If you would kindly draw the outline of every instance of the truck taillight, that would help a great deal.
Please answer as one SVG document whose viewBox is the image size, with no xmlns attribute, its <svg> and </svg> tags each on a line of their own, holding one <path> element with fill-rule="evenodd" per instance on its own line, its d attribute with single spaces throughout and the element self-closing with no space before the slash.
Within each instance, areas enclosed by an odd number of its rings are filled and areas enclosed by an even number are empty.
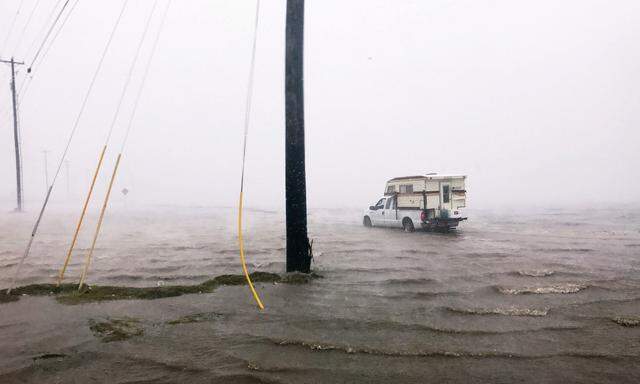
<svg viewBox="0 0 640 384">
<path fill-rule="evenodd" d="M 422 221 L 426 221 L 427 219 L 427 215 L 426 211 L 422 211 L 420 216 L 421 220 Z"/>
</svg>

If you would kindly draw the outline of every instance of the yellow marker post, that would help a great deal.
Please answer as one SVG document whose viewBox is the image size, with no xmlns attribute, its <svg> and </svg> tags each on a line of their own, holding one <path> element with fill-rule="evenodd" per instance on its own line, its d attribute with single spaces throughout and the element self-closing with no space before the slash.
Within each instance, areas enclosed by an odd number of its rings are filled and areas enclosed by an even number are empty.
<svg viewBox="0 0 640 384">
<path fill-rule="evenodd" d="M 251 291 L 256 302 L 259 308 L 263 311 L 264 306 L 259 297 L 254 287 L 249 275 L 246 264 L 245 260 L 244 251 L 244 247 L 242 233 L 242 222 L 243 200 L 243 193 L 241 190 L 239 201 L 238 224 L 238 234 L 239 246 L 241 262 L 244 274 Z"/>
<path fill-rule="evenodd" d="M 59 286 L 63 280 L 65 272 L 69 262 L 74 248 L 77 240 L 77 238 L 83 222 L 89 202 L 91 198 L 99 171 L 102 164 L 107 147 L 106 144 L 103 148 L 99 158 L 99 161 L 93 176 L 87 196 L 84 203 L 80 217 L 78 221 L 77 226 L 74 233 L 71 244 L 67 253 L 66 258 L 62 267 L 59 273 L 57 284 Z"/>
<path fill-rule="evenodd" d="M 114 168 L 112 176 L 109 183 L 108 188 L 103 204 L 98 221 L 92 242 L 90 250 L 86 257 L 85 262 L 84 268 L 79 282 L 78 291 L 80 291 L 84 283 L 94 250 L 101 227 L 106 209 L 113 185 L 117 171 L 119 166 L 122 154 L 120 153 L 117 158 Z"/>
</svg>

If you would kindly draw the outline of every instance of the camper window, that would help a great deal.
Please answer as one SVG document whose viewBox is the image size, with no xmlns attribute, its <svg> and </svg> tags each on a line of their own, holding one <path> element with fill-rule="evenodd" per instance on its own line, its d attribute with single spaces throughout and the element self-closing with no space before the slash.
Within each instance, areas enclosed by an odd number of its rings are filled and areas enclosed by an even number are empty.
<svg viewBox="0 0 640 384">
<path fill-rule="evenodd" d="M 450 199 L 450 194 L 449 185 L 445 185 L 441 188 L 443 188 L 443 203 L 449 203 Z"/>
<path fill-rule="evenodd" d="M 389 194 L 394 193 L 395 191 L 395 186 L 393 185 L 389 185 L 388 187 L 387 185 L 387 189 L 386 193 Z"/>
<path fill-rule="evenodd" d="M 413 185 L 411 184 L 406 184 L 404 185 L 400 185 L 400 193 L 413 193 Z"/>
</svg>

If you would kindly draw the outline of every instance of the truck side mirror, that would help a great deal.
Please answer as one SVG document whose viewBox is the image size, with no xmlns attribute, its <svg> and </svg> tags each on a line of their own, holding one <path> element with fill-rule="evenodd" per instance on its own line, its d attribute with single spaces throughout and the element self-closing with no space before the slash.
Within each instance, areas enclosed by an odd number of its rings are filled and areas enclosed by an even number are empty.
<svg viewBox="0 0 640 384">
<path fill-rule="evenodd" d="M 373 205 L 368 208 L 371 210 L 376 210 L 377 209 L 375 205 L 374 207 Z"/>
</svg>

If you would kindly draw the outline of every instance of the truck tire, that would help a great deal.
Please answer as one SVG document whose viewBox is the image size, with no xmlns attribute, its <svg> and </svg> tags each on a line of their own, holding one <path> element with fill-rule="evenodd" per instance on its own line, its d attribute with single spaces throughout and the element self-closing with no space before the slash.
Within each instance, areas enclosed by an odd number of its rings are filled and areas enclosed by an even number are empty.
<svg viewBox="0 0 640 384">
<path fill-rule="evenodd" d="M 369 217 L 367 216 L 365 216 L 363 220 L 363 224 L 364 226 L 369 228 L 372 227 L 372 223 Z"/>
<path fill-rule="evenodd" d="M 402 222 L 403 228 L 405 232 L 414 232 L 415 230 L 412 220 L 409 218 L 404 218 Z"/>
</svg>

